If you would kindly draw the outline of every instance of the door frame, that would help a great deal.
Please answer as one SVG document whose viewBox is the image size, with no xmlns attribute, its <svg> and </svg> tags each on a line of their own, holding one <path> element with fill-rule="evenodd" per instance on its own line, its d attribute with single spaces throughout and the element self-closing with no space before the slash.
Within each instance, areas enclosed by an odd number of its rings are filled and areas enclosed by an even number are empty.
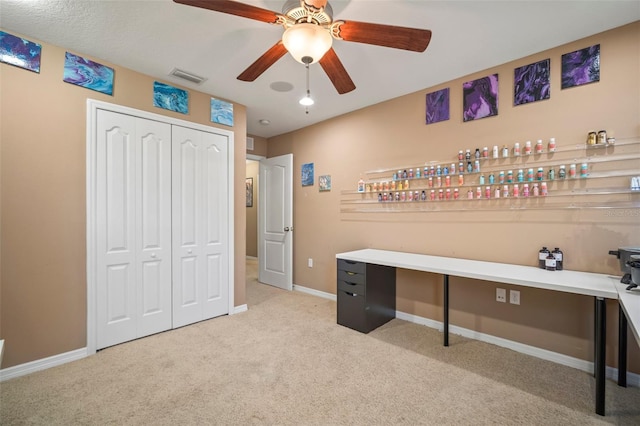
<svg viewBox="0 0 640 426">
<path fill-rule="evenodd" d="M 96 193 L 97 185 L 95 173 L 96 165 L 96 152 L 95 148 L 98 110 L 104 110 L 180 126 L 202 131 L 216 133 L 226 136 L 229 140 L 227 177 L 230 187 L 228 194 L 228 243 L 229 311 L 229 315 L 234 314 L 234 292 L 235 282 L 234 269 L 235 263 L 234 252 L 235 248 L 234 231 L 234 198 L 235 194 L 234 175 L 234 132 L 170 117 L 93 99 L 87 99 L 86 136 L 86 261 L 87 295 L 87 355 L 95 354 L 97 345 L 97 302 L 96 298 L 97 288 L 97 271 L 96 258 L 97 254 L 95 248 L 97 237 L 95 218 L 96 212 Z"/>
<path fill-rule="evenodd" d="M 253 154 L 246 154 L 245 164 L 247 160 L 254 161 L 258 163 L 258 179 L 260 175 L 260 169 L 261 165 L 260 160 L 268 158 L 265 156 Z M 254 190 L 258 191 L 258 195 L 256 199 L 259 200 L 262 195 L 260 192 L 259 184 L 258 186 L 256 181 L 254 184 Z M 258 216 L 259 214 L 259 204 L 254 202 L 254 206 L 256 206 Z M 258 240 L 258 236 L 256 231 L 256 241 Z M 246 258 L 246 249 L 245 251 L 245 260 Z M 256 252 L 256 260 L 258 255 Z M 245 175 L 246 177 L 246 172 Z M 246 236 L 245 239 L 246 241 Z"/>
</svg>

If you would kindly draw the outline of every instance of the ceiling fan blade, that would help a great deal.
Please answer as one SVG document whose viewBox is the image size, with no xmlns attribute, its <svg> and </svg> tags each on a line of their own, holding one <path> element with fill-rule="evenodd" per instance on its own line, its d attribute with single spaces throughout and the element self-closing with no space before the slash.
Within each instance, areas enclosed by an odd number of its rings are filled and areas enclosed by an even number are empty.
<svg viewBox="0 0 640 426">
<path fill-rule="evenodd" d="M 431 38 L 431 31 L 429 30 L 386 25 L 354 21 L 346 21 L 339 26 L 339 37 L 346 41 L 357 42 L 387 47 L 418 52 L 422 52 L 426 50 Z"/>
<path fill-rule="evenodd" d="M 237 77 L 238 80 L 250 82 L 255 80 L 278 60 L 288 52 L 281 41 L 279 41 L 273 46 L 244 71 Z"/>
<path fill-rule="evenodd" d="M 278 16 L 275 12 L 235 1 L 225 0 L 174 0 L 174 2 L 186 5 L 234 15 L 268 23 L 274 23 L 278 20 Z"/>
<path fill-rule="evenodd" d="M 335 52 L 333 48 L 330 48 L 320 60 L 319 63 L 335 87 L 339 94 L 345 94 L 355 89 L 355 85 Z"/>
</svg>

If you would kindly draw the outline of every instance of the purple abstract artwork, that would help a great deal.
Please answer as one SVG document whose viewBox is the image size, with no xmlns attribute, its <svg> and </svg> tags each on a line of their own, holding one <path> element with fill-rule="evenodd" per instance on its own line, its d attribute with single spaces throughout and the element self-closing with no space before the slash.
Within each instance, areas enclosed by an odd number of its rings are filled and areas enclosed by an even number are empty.
<svg viewBox="0 0 640 426">
<path fill-rule="evenodd" d="M 430 124 L 442 121 L 449 120 L 450 116 L 449 91 L 449 87 L 444 89 L 429 93 L 426 96 L 426 124 Z"/>
<path fill-rule="evenodd" d="M 114 70 L 111 68 L 76 55 L 66 52 L 65 59 L 63 81 L 110 95 L 113 95 Z"/>
<path fill-rule="evenodd" d="M 465 122 L 496 115 L 498 114 L 498 74 L 494 74 L 489 76 L 475 80 L 463 83 L 463 121 Z"/>
<path fill-rule="evenodd" d="M 562 89 L 573 87 L 599 81 L 600 79 L 600 44 L 562 55 L 561 61 L 562 63 Z"/>
<path fill-rule="evenodd" d="M 514 74 L 514 105 L 519 105 L 546 99 L 550 99 L 550 59 L 546 59 L 535 63 L 516 68 Z"/>
<path fill-rule="evenodd" d="M 38 73 L 40 72 L 41 54 L 41 45 L 2 31 L 0 31 L 0 62 L 2 62 L 16 66 Z"/>
</svg>

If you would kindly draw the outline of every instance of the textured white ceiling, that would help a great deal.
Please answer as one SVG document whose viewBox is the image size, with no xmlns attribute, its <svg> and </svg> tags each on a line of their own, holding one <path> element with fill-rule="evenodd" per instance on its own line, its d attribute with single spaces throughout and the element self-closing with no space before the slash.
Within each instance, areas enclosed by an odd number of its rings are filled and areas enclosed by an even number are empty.
<svg viewBox="0 0 640 426">
<path fill-rule="evenodd" d="M 356 85 L 355 91 L 339 96 L 318 64 L 310 66 L 311 92 L 316 101 L 307 115 L 298 103 L 305 90 L 305 67 L 286 55 L 251 84 L 235 78 L 280 38 L 283 28 L 243 18 L 177 4 L 170 0 L 0 0 L 0 25 L 2 29 L 66 48 L 76 54 L 87 55 L 129 68 L 165 81 L 246 105 L 248 133 L 265 137 L 281 134 L 386 100 L 417 91 L 640 19 L 640 1 L 601 0 L 597 1 L 495 1 L 331 0 L 335 19 L 361 21 L 430 29 L 434 33 L 430 45 L 424 54 L 335 40 L 334 48 Z M 175 67 L 206 77 L 207 81 L 200 86 L 167 75 Z M 249 4 L 280 12 L 285 0 L 244 0 Z M 273 82 L 289 82 L 294 88 L 289 92 L 279 92 L 269 88 Z M 267 126 L 259 124 L 259 119 L 267 119 L 272 123 Z"/>
</svg>

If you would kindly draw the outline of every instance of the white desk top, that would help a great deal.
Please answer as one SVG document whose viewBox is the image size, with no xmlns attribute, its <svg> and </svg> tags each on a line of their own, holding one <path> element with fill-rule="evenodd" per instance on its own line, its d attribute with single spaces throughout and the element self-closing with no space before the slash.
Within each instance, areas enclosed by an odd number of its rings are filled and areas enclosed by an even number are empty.
<svg viewBox="0 0 640 426">
<path fill-rule="evenodd" d="M 639 345 L 640 345 L 640 286 L 630 291 L 626 290 L 627 285 L 618 282 L 616 285 L 619 293 L 619 302 L 627 318 L 630 327 Z"/>
<path fill-rule="evenodd" d="M 621 278 L 604 274 L 564 270 L 560 271 L 547 271 L 534 267 L 436 256 L 372 249 L 364 249 L 355 251 L 336 254 L 336 258 L 396 267 L 401 268 L 477 279 L 518 285 L 611 299 L 618 299 L 618 292 L 615 285 Z"/>
</svg>

